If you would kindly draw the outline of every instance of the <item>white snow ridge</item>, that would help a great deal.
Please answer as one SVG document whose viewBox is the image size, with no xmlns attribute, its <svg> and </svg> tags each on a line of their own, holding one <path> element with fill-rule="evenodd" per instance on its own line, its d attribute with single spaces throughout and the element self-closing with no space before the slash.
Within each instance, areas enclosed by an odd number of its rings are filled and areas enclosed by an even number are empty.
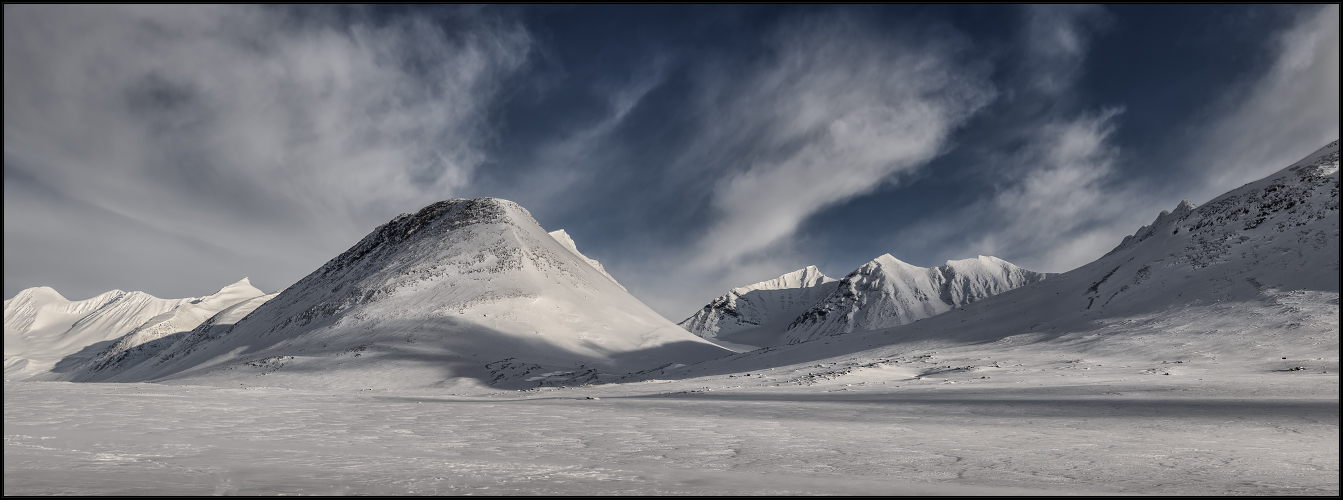
<svg viewBox="0 0 1343 500">
<path fill-rule="evenodd" d="M 956 261 L 934 268 L 922 268 L 905 263 L 885 253 L 837 281 L 823 275 L 813 265 L 775 279 L 735 289 L 711 302 L 679 325 L 695 334 L 733 348 L 765 347 L 803 342 L 824 337 L 901 325 L 946 312 L 974 301 L 1045 279 L 1048 274 L 1029 271 L 997 258 L 984 256 Z"/>
<path fill-rule="evenodd" d="M 977 258 L 952 261 L 935 268 L 922 268 L 905 263 L 885 253 L 844 277 L 835 290 L 788 325 L 787 343 L 795 343 L 862 330 L 872 330 L 902 325 L 943 313 L 981 299 L 1045 279 L 1047 274 L 1026 270 L 998 258 L 982 256 Z"/>
<path fill-rule="evenodd" d="M 46 287 L 30 288 L 5 301 L 5 335 L 6 378 L 23 378 L 42 375 L 62 361 L 65 370 L 82 362 L 90 353 L 82 351 L 114 341 L 108 348 L 119 352 L 139 344 L 174 333 L 188 331 L 221 309 L 262 294 L 245 278 L 209 296 L 199 298 L 161 299 L 145 293 L 114 290 L 83 301 L 68 301 L 53 289 Z"/>
</svg>

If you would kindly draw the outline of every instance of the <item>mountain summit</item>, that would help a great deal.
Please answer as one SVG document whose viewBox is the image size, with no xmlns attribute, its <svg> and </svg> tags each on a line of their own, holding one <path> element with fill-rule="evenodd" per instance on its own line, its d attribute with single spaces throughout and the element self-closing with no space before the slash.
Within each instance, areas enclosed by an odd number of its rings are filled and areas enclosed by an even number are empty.
<svg viewBox="0 0 1343 500">
<path fill-rule="evenodd" d="M 773 279 L 734 289 L 716 298 L 693 315 L 679 323 L 683 328 L 701 337 L 733 347 L 734 344 L 750 347 L 780 344 L 779 334 L 796 318 L 834 290 L 839 283 L 834 279 L 824 275 L 813 265 Z"/>
<path fill-rule="evenodd" d="M 523 386 L 545 383 L 575 383 L 677 362 L 690 363 L 731 353 L 684 331 L 639 302 L 594 262 L 581 255 L 566 234 L 548 234 L 522 206 L 499 198 L 450 199 L 429 205 L 415 214 L 403 214 L 374 230 L 361 241 L 228 327 L 202 330 L 163 343 L 136 366 L 107 366 L 98 374 L 83 374 L 89 380 L 191 379 L 208 381 L 266 375 L 268 381 L 289 380 L 295 383 L 338 386 L 420 386 L 464 383 L 469 380 Z"/>
</svg>

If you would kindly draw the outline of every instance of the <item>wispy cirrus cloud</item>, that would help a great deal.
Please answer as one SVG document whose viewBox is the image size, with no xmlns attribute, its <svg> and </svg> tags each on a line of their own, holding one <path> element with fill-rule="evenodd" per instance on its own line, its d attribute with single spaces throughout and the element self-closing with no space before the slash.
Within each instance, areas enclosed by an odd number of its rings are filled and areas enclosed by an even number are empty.
<svg viewBox="0 0 1343 500">
<path fill-rule="evenodd" d="M 1110 109 L 1099 113 L 1035 125 L 1029 144 L 1009 160 L 1016 168 L 1014 173 L 1006 178 L 997 194 L 963 209 L 935 218 L 904 231 L 897 238 L 907 250 L 928 252 L 928 248 L 956 249 L 959 253 L 946 258 L 955 259 L 976 255 L 995 255 L 1031 269 L 1052 272 L 1067 271 L 1095 259 L 1117 243 L 1117 238 L 1132 231 L 1147 215 L 1141 202 L 1146 196 L 1120 178 L 1117 162 L 1119 149 L 1110 142 L 1120 110 Z"/>
<path fill-rule="evenodd" d="M 1025 7 L 1021 76 L 1033 91 L 1053 94 L 1069 90 L 1081 73 L 1089 46 L 1097 31 L 1108 25 L 1110 17 L 1102 7 L 1095 5 L 1036 5 Z"/>
<path fill-rule="evenodd" d="M 891 241 L 899 251 L 918 255 L 939 254 L 950 260 L 982 255 L 994 255 L 1031 269 L 1050 272 L 1066 271 L 1099 257 L 1143 216 L 1133 211 L 1142 195 L 1118 175 L 1120 152 L 1112 138 L 1123 110 L 1112 108 L 1089 112 L 1051 106 L 1053 102 L 1069 100 L 1082 73 L 1092 39 L 1107 26 L 1109 14 L 1099 6 L 1031 6 L 1024 9 L 1016 56 L 1024 62 L 1011 82 L 1010 92 L 1029 109 L 1044 111 L 1021 114 L 1011 130 L 1001 131 L 1021 139 L 1017 149 L 998 153 L 994 194 L 963 207 L 934 215 L 897 233 Z"/>
<path fill-rule="evenodd" d="M 868 192 L 922 166 L 942 152 L 951 133 L 995 96 L 982 67 L 971 61 L 953 33 L 922 39 L 911 31 L 895 37 L 849 16 L 831 16 L 792 23 L 774 33 L 767 62 L 736 72 L 718 73 L 703 102 L 708 119 L 701 139 L 685 160 L 719 167 L 720 173 L 712 187 L 711 203 L 717 215 L 694 250 L 705 268 L 740 264 L 753 253 L 769 249 L 791 235 L 803 220 L 820 210 Z"/>
<path fill-rule="evenodd" d="M 979 254 L 993 254 L 1032 269 L 1051 272 L 1066 271 L 1095 259 L 1165 209 L 1172 209 L 1181 198 L 1199 203 L 1282 168 L 1338 136 L 1338 6 L 1325 6 L 1302 11 L 1295 24 L 1278 35 L 1267 72 L 1253 75 L 1227 92 L 1215 117 L 1199 124 L 1189 155 L 1168 165 L 1161 176 L 1131 176 L 1123 161 L 1132 161 L 1113 140 L 1124 114 L 1116 109 L 1070 114 L 1052 110 L 1020 124 L 1024 147 L 1006 157 L 995 194 L 963 209 L 930 218 L 898 234 L 892 241 L 909 253 L 961 252 L 947 259 Z M 1074 10 L 1070 7 L 1044 6 L 1028 8 L 1022 47 L 1028 52 L 1023 57 L 1038 71 L 1019 83 L 1019 90 L 1067 100 L 1086 60 L 1087 37 L 1104 28 L 1105 12 Z"/>
<path fill-rule="evenodd" d="M 1202 176 L 1201 185 L 1190 195 L 1191 201 L 1202 202 L 1285 167 L 1339 137 L 1340 106 L 1339 65 L 1339 5 L 1333 4 L 1306 8 L 1299 12 L 1294 25 L 1276 36 L 1273 62 L 1265 73 L 1241 83 L 1240 87 L 1225 97 L 1215 118 L 1206 124 L 1186 162 L 1186 167 Z"/>
<path fill-rule="evenodd" d="M 61 200 L 9 196 L 11 189 L 57 193 L 129 221 L 118 238 L 144 247 L 86 265 L 92 268 L 122 268 L 122 283 L 168 294 L 186 294 L 170 270 L 154 269 L 155 255 L 182 251 L 161 236 L 173 234 L 246 257 L 263 286 L 284 286 L 397 212 L 451 196 L 467 184 L 484 159 L 483 147 L 492 137 L 485 118 L 500 81 L 526 63 L 532 42 L 526 30 L 513 23 L 471 11 L 449 12 L 444 18 L 363 15 L 361 11 L 245 6 L 25 6 L 5 6 L 5 84 L 6 288 L 10 289 L 11 271 L 43 259 L 41 248 L 86 224 L 82 220 L 31 228 L 24 213 L 66 213 L 45 205 Z M 23 233 L 26 244 L 9 244 L 11 231 Z M 275 266 L 255 264 L 265 254 L 274 255 Z M 220 276 L 210 280 L 225 283 L 242 276 Z"/>
<path fill-rule="evenodd" d="M 689 205 L 679 209 L 693 212 L 697 231 L 686 232 L 686 239 L 637 261 L 644 273 L 624 278 L 627 287 L 654 308 L 676 321 L 722 291 L 809 265 L 791 242 L 800 224 L 819 211 L 900 181 L 902 175 L 914 173 L 945 151 L 952 132 L 996 97 L 984 64 L 961 34 L 947 26 L 877 26 L 851 13 L 831 13 L 782 19 L 762 40 L 758 51 L 744 59 L 711 57 L 691 61 L 690 71 L 696 84 L 685 114 L 694 117 L 694 130 L 684 138 L 684 147 L 662 174 Z"/>
</svg>

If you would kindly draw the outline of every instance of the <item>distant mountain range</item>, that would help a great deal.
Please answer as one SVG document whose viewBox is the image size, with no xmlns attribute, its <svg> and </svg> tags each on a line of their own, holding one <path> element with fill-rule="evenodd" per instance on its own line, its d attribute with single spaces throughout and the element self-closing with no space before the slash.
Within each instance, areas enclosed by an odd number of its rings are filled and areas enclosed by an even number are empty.
<svg viewBox="0 0 1343 500">
<path fill-rule="evenodd" d="M 761 347 L 798 343 L 824 337 L 902 325 L 951 310 L 977 300 L 1046 279 L 1047 274 L 1030 271 L 994 257 L 984 257 L 947 262 L 943 267 L 927 268 L 912 266 L 885 253 L 837 281 L 823 275 L 813 265 L 775 279 L 735 289 L 711 302 L 679 325 L 702 337 L 735 345 Z"/>
<path fill-rule="evenodd" d="M 1339 289 L 1339 149 L 1337 140 L 1289 167 L 1197 206 L 1185 201 L 1128 237 L 1096 261 L 1063 274 L 1040 274 L 985 255 L 924 269 L 884 254 L 836 281 L 812 266 L 760 283 L 731 290 L 676 326 L 629 294 L 597 261 L 585 257 L 564 230 L 546 233 L 525 209 L 510 201 L 488 198 L 447 200 L 393 219 L 295 284 L 276 294 L 264 294 L 244 279 L 203 298 L 166 299 L 116 290 L 83 301 L 69 301 L 49 287 L 30 288 L 4 302 L 5 377 L 11 379 L 123 382 L 156 380 L 229 385 L 265 378 L 269 385 L 352 387 L 519 387 L 617 381 L 662 376 L 686 364 L 760 366 L 826 355 L 816 346 L 835 344 L 827 349 L 857 349 L 918 339 L 991 345 L 1019 338 L 1055 339 L 1095 331 L 1069 341 L 1092 347 L 1105 340 L 1104 318 L 1143 318 L 1154 326 L 1151 335 L 1109 340 L 1111 349 L 1142 350 L 1144 345 L 1202 345 L 1203 338 L 1184 331 L 1223 303 L 1292 303 L 1294 295 L 1333 294 L 1313 302 L 1332 304 L 1332 323 L 1308 327 L 1332 329 L 1332 339 L 1309 341 L 1337 352 L 1337 296 Z M 1288 319 L 1277 331 L 1307 328 Z M 1220 343 L 1251 342 L 1237 337 Z"/>
</svg>

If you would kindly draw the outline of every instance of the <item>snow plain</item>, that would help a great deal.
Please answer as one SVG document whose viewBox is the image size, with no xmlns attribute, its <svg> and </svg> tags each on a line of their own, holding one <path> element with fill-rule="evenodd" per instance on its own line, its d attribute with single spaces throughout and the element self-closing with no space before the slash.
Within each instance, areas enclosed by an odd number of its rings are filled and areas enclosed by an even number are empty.
<svg viewBox="0 0 1343 500">
<path fill-rule="evenodd" d="M 1233 378 L 1143 375 L 1150 364 L 1110 368 L 1056 362 L 998 371 L 989 379 L 955 373 L 913 380 L 915 369 L 874 369 L 809 385 L 770 383 L 793 380 L 789 370 L 767 370 L 764 377 L 724 375 L 669 381 L 457 396 L 425 391 L 317 391 L 245 385 L 233 388 L 148 384 L 6 383 L 4 494 L 1043 494 L 1112 493 L 1139 494 L 1338 494 L 1338 406 L 1336 373 L 1288 372 Z M 934 362 L 957 364 L 976 353 L 956 353 Z"/>
<path fill-rule="evenodd" d="M 406 382 L 415 370 L 389 370 L 370 349 L 366 360 L 346 366 L 280 366 L 237 355 L 252 336 L 214 340 L 219 347 L 196 377 L 167 372 L 154 383 L 5 382 L 4 494 L 885 494 L 1254 494 L 1339 495 L 1339 267 L 1338 142 L 1334 142 L 1299 163 L 1197 207 L 1183 202 L 1091 264 L 911 323 L 887 328 L 835 333 L 812 340 L 628 372 L 498 375 L 481 369 L 433 386 Z M 660 334 L 662 324 L 595 267 L 559 255 L 582 255 L 530 223 L 489 227 L 478 236 L 522 235 L 501 248 L 544 255 L 553 266 L 478 277 L 532 290 L 526 299 L 567 297 L 588 322 L 609 321 L 581 299 L 605 297 Z M 279 318 L 309 307 L 297 288 L 262 304 L 238 326 L 271 309 Z M 358 278 L 372 284 L 424 275 L 370 260 Z M 470 337 L 472 350 L 493 345 L 478 329 L 452 328 L 434 342 Z M 685 332 L 650 340 L 685 342 L 704 354 L 718 349 Z M 311 278 L 313 298 L 329 292 L 332 283 Z M 474 309 L 494 323 L 504 309 Z M 420 303 L 385 302 L 411 314 Z M 445 255 L 476 255 L 453 248 L 433 246 Z M 558 331 L 576 338 L 594 327 Z M 439 362 L 484 363 L 462 357 Z M 612 362 L 608 371 L 637 365 Z M 389 335 L 383 342 L 414 343 Z"/>
</svg>

